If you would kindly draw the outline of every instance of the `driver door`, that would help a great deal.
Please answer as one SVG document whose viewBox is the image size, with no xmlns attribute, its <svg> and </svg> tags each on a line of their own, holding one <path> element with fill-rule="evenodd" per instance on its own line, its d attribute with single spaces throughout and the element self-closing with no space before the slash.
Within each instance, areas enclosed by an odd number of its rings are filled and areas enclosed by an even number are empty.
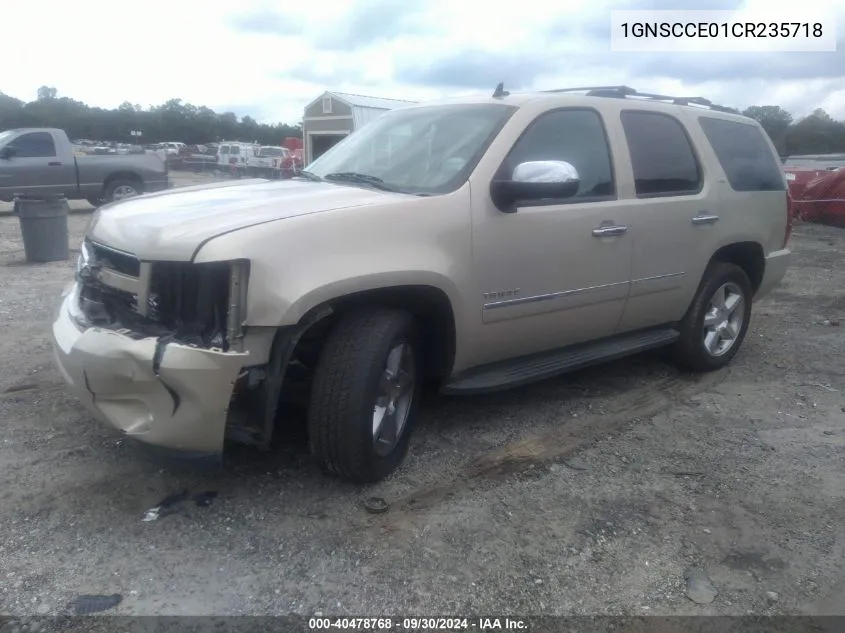
<svg viewBox="0 0 845 633">
<path fill-rule="evenodd" d="M 590 108 L 564 108 L 541 113 L 517 140 L 497 173 L 496 179 L 511 179 L 517 165 L 532 161 L 564 161 L 574 166 L 581 184 L 572 198 L 518 202 L 514 213 L 504 213 L 495 206 L 487 191 L 473 190 L 473 264 L 478 284 L 480 319 L 477 365 L 613 335 L 622 316 L 629 290 L 632 244 L 626 228 L 628 201 L 618 199 L 612 157 L 601 114 Z"/>
<path fill-rule="evenodd" d="M 55 142 L 50 132 L 39 132 L 26 132 L 9 141 L 5 147 L 13 152 L 9 157 L 0 159 L 0 196 L 9 198 L 14 194 L 71 194 L 76 186 L 75 164 L 71 156 L 69 164 L 59 159 Z"/>
</svg>

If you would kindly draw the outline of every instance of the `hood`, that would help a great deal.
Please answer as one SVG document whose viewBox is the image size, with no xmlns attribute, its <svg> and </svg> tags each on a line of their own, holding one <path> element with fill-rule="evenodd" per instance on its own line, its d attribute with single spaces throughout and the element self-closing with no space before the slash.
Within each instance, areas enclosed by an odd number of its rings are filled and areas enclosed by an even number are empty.
<svg viewBox="0 0 845 633">
<path fill-rule="evenodd" d="M 268 181 L 256 179 L 174 189 L 119 201 L 102 207 L 95 215 L 88 230 L 88 236 L 96 242 L 137 255 L 141 260 L 189 261 L 205 241 L 225 233 L 259 224 L 322 212 L 388 203 L 407 198 L 406 194 L 398 194 L 359 187 L 303 180 Z"/>
</svg>

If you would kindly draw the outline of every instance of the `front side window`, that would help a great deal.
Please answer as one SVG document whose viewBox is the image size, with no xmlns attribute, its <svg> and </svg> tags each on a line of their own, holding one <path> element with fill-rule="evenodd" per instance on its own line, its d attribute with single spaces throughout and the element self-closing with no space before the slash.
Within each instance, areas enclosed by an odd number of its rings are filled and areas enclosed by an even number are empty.
<svg viewBox="0 0 845 633">
<path fill-rule="evenodd" d="M 732 188 L 737 192 L 758 191 L 781 191 L 785 189 L 784 179 L 778 164 L 760 129 L 756 125 L 742 123 L 711 117 L 699 117 L 700 124 L 724 171 Z"/>
<path fill-rule="evenodd" d="M 586 201 L 590 199 L 606 199 L 615 197 L 615 188 L 611 155 L 602 120 L 597 111 L 589 109 L 563 109 L 545 113 L 533 121 L 511 150 L 496 177 L 503 179 L 510 179 L 516 166 L 523 162 L 536 161 L 564 161 L 570 163 L 578 172 L 580 183 L 577 193 L 565 201 Z"/>
<path fill-rule="evenodd" d="M 378 179 L 387 187 L 400 191 L 422 195 L 444 194 L 456 190 L 465 182 L 492 140 L 515 110 L 513 106 L 496 103 L 407 107 L 387 112 L 359 130 L 346 137 L 309 165 L 306 171 L 329 180 L 336 174 L 346 175 L 355 174 Z"/>
<path fill-rule="evenodd" d="M 39 158 L 56 157 L 56 151 L 55 144 L 51 134 L 47 132 L 32 132 L 21 135 L 6 146 L 15 150 L 14 156 L 18 158 Z"/>
<path fill-rule="evenodd" d="M 685 130 L 680 122 L 673 117 L 662 113 L 639 111 L 622 111 L 621 119 L 628 145 L 633 169 L 637 196 L 655 196 L 687 195 L 699 192 L 701 185 L 701 170 Z"/>
</svg>

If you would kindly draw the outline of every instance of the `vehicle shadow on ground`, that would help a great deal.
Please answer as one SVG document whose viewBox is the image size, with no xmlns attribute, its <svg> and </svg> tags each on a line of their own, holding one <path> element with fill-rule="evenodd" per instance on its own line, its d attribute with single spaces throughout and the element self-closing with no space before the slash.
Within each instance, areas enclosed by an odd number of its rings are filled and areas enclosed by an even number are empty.
<svg viewBox="0 0 845 633">
<path fill-rule="evenodd" d="M 560 464 L 579 469 L 569 461 L 574 452 L 640 419 L 645 419 L 723 378 L 723 372 L 701 376 L 682 374 L 657 352 L 651 352 L 503 392 L 469 397 L 446 397 L 430 392 L 423 398 L 409 454 L 401 468 L 384 481 L 364 486 L 323 474 L 310 455 L 303 420 L 295 420 L 269 451 L 248 446 L 228 445 L 222 463 L 205 465 L 161 459 L 141 444 L 109 432 L 73 403 L 90 443 L 65 468 L 90 473 L 70 486 L 85 489 L 86 504 L 122 522 L 141 515 L 173 495 L 214 492 L 207 509 L 188 510 L 183 519 L 191 523 L 213 515 L 236 516 L 251 507 L 293 529 L 297 518 L 338 518 L 345 521 L 367 521 L 361 501 L 375 495 L 389 502 L 391 515 L 423 512 L 483 481 L 492 486 L 526 470 Z M 64 503 L 49 493 L 40 502 L 50 506 Z M 180 515 L 193 502 L 180 503 Z"/>
<path fill-rule="evenodd" d="M 411 449 L 403 467 L 383 482 L 359 486 L 323 474 L 310 455 L 304 417 L 291 421 L 289 429 L 268 452 L 246 446 L 228 445 L 223 467 L 211 477 L 231 494 L 255 494 L 255 481 L 267 478 L 303 489 L 315 503 L 339 495 L 354 496 L 383 493 L 405 506 L 424 507 L 479 478 L 494 479 L 561 458 L 630 422 L 647 417 L 719 379 L 721 372 L 705 377 L 685 374 L 672 367 L 661 352 L 651 352 L 503 392 L 469 397 L 444 397 L 432 391 L 426 393 L 418 416 Z"/>
</svg>

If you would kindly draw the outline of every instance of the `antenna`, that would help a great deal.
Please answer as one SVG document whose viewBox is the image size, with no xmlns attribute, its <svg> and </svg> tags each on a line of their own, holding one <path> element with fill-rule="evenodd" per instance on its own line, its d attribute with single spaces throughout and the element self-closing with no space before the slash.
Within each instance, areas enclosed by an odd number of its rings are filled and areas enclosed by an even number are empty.
<svg viewBox="0 0 845 633">
<path fill-rule="evenodd" d="M 492 97 L 495 98 L 500 98 L 508 96 L 510 93 L 504 90 L 504 85 L 502 81 L 497 85 Z"/>
</svg>

